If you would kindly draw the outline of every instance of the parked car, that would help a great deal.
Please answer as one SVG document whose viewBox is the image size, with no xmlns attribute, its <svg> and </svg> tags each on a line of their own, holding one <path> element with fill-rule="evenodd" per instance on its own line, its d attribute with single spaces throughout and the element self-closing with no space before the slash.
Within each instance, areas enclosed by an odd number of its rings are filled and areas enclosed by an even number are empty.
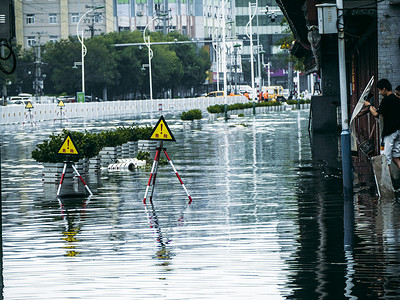
<svg viewBox="0 0 400 300">
<path fill-rule="evenodd" d="M 211 91 L 213 92 L 209 92 L 206 97 L 223 97 L 224 95 L 224 91 Z M 235 96 L 232 92 L 232 94 L 227 93 L 229 94 L 226 96 Z"/>
<path fill-rule="evenodd" d="M 209 92 L 207 95 L 207 97 L 223 97 L 224 95 L 224 91 L 211 91 L 213 92 Z"/>
<path fill-rule="evenodd" d="M 63 103 L 72 103 L 76 102 L 75 96 L 60 96 L 56 98 L 58 99 L 57 100 L 58 102 L 63 101 Z"/>
<path fill-rule="evenodd" d="M 29 102 L 33 103 L 33 101 L 31 95 L 29 96 L 11 96 L 7 98 L 7 104 L 20 104 L 25 105 Z"/>
</svg>

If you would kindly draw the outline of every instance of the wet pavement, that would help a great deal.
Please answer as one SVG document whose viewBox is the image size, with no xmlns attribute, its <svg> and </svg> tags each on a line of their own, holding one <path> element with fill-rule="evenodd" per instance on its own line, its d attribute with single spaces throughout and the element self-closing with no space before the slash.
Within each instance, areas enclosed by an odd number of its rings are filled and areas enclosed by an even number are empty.
<svg viewBox="0 0 400 300">
<path fill-rule="evenodd" d="M 340 166 L 334 139 L 332 147 L 326 147 L 333 139 L 310 139 L 308 132 L 308 111 L 292 110 L 210 122 L 205 119 L 186 130 L 177 116 L 166 115 L 166 120 L 177 141 L 163 143 L 193 199 L 191 206 L 170 165 L 160 165 L 153 204 L 142 205 L 150 170 L 120 173 L 103 170 L 100 177 L 93 176 L 86 179 L 94 195 L 90 198 L 59 200 L 55 197 L 57 187 L 41 182 L 41 165 L 32 160 L 30 154 L 36 144 L 62 128 L 54 123 L 38 123 L 37 127 L 5 126 L 0 129 L 2 144 L 3 261 L 4 299 L 317 299 L 400 299 L 400 204 L 396 201 L 378 202 L 375 197 L 365 194 L 356 194 L 353 199 L 343 199 Z M 146 116 L 137 119 L 113 120 L 74 120 L 66 127 L 75 130 L 98 131 L 132 123 L 155 126 L 159 116 Z"/>
</svg>

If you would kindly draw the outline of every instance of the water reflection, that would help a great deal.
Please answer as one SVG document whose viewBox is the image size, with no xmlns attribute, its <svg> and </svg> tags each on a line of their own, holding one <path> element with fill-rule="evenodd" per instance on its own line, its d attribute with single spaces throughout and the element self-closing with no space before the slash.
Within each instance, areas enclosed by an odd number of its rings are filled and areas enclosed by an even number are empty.
<svg viewBox="0 0 400 300">
<path fill-rule="evenodd" d="M 155 239 L 158 244 L 158 249 L 155 256 L 156 259 L 162 261 L 156 265 L 165 267 L 164 271 L 172 271 L 168 267 L 172 258 L 173 254 L 168 248 L 170 240 L 163 237 L 162 230 L 160 226 L 153 202 L 149 200 L 150 204 L 150 210 L 145 203 L 145 210 L 148 217 L 149 223 L 150 228 L 154 231 Z M 164 279 L 166 278 L 161 278 Z"/>
<path fill-rule="evenodd" d="M 149 298 L 196 299 L 358 299 L 399 298 L 400 211 L 398 202 L 382 203 L 369 195 L 359 194 L 344 202 L 336 137 L 314 137 L 312 145 L 307 132 L 308 112 L 297 110 L 251 116 L 226 122 L 203 122 L 188 129 L 176 117 L 166 120 L 178 142 L 166 144 L 168 151 L 193 198 L 192 204 L 188 206 L 185 192 L 169 166 L 160 166 L 153 202 L 143 206 L 143 198 L 150 170 L 138 170 L 134 172 L 90 174 L 84 179 L 94 194 L 92 198 L 56 199 L 57 186 L 41 183 L 41 166 L 29 157 L 34 145 L 61 129 L 57 124 L 38 123 L 38 130 L 27 131 L 20 128 L 1 128 L 0 136 L 3 142 L 2 172 L 5 299 L 144 299 Z M 136 123 L 140 125 L 156 124 L 159 115 L 133 120 L 90 119 L 65 125 L 68 129 L 98 131 Z"/>
<path fill-rule="evenodd" d="M 81 229 L 83 220 L 85 217 L 85 212 L 86 208 L 90 201 L 91 196 L 85 198 L 57 198 L 60 205 L 60 212 L 65 224 L 65 230 L 61 233 L 64 235 L 63 240 L 66 241 L 66 245 L 62 248 L 68 249 L 67 250 L 65 255 L 71 257 L 79 255 L 78 248 L 79 240 L 77 237 Z"/>
</svg>

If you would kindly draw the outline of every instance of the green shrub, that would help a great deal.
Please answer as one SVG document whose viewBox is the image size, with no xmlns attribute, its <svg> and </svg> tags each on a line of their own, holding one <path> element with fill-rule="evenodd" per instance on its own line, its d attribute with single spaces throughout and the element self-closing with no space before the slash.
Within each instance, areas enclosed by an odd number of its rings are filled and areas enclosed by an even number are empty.
<svg viewBox="0 0 400 300">
<path fill-rule="evenodd" d="M 224 105 L 217 105 L 219 104 L 207 107 L 207 111 L 210 113 L 220 113 L 224 112 Z"/>
<path fill-rule="evenodd" d="M 202 119 L 202 114 L 201 110 L 197 109 L 192 109 L 194 110 L 190 110 L 187 112 L 184 111 L 180 116 L 181 120 L 189 120 Z"/>
<path fill-rule="evenodd" d="M 51 134 L 48 139 L 37 145 L 35 149 L 32 152 L 32 158 L 39 162 L 49 162 L 53 163 L 65 161 L 65 155 L 57 154 L 68 133 L 70 133 L 72 139 L 78 151 L 78 155 L 69 156 L 69 161 L 77 161 L 83 158 L 91 158 L 97 156 L 100 151 L 103 147 L 115 147 L 123 144 L 129 141 L 136 141 L 140 139 L 149 139 L 150 135 L 152 131 L 152 127 L 148 126 L 144 127 L 134 126 L 129 127 L 120 127 L 115 130 L 109 130 L 98 133 L 91 133 L 87 131 L 81 132 L 68 131 L 64 129 L 59 135 Z"/>
</svg>

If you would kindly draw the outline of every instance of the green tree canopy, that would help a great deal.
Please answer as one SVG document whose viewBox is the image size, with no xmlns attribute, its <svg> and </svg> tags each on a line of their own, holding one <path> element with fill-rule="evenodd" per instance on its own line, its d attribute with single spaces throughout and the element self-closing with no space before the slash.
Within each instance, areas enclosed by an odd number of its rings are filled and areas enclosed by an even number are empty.
<svg viewBox="0 0 400 300">
<path fill-rule="evenodd" d="M 138 31 L 128 31 L 119 33 L 115 32 L 85 39 L 84 43 L 87 49 L 87 53 L 84 58 L 85 72 L 85 92 L 102 98 L 103 89 L 107 89 L 110 96 L 121 98 L 130 97 L 139 92 L 149 92 L 149 78 L 148 69 L 142 72 L 142 65 L 148 64 L 148 49 L 145 45 L 137 46 L 116 47 L 115 44 L 133 43 L 143 43 L 143 33 Z M 152 67 L 153 96 L 165 90 L 180 88 L 190 88 L 202 85 L 207 77 L 206 71 L 210 69 L 210 62 L 207 52 L 198 48 L 196 44 L 171 44 L 167 45 L 152 45 L 153 54 Z M 42 52 L 42 74 L 46 74 L 44 85 L 44 94 L 51 95 L 67 94 L 72 95 L 82 90 L 81 44 L 76 36 L 57 42 L 50 42 L 41 46 Z M 33 50 L 29 49 L 19 54 L 18 63 L 22 66 L 11 76 L 7 76 L 7 80 L 12 82 L 15 87 L 24 92 L 33 92 L 32 84 L 34 79 L 34 57 Z M 151 42 L 176 41 L 189 40 L 175 31 L 165 36 L 160 32 L 150 32 Z M 72 68 L 75 64 L 77 68 Z"/>
</svg>

